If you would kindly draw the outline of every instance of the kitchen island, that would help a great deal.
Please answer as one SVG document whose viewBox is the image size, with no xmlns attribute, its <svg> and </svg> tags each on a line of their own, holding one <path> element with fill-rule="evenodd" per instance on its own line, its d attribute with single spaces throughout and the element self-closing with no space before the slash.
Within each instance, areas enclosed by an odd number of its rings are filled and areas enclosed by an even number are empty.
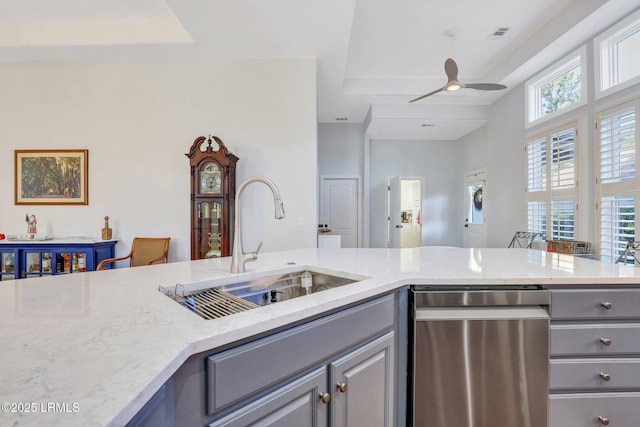
<svg viewBox="0 0 640 427">
<path fill-rule="evenodd" d="M 473 285 L 480 284 L 534 284 L 565 287 L 598 286 L 632 287 L 640 285 L 640 271 L 630 266 L 612 265 L 565 255 L 520 249 L 470 249 L 443 247 L 424 247 L 412 249 L 306 249 L 261 254 L 257 261 L 247 266 L 247 274 L 229 274 L 230 258 L 181 262 L 152 266 L 3 282 L 0 287 L 0 378 L 3 407 L 0 424 L 34 426 L 122 426 L 132 419 L 165 383 L 193 355 L 221 348 L 309 319 L 383 295 L 412 284 Z M 158 291 L 158 286 L 171 287 L 179 283 L 186 289 L 200 289 L 307 267 L 368 277 L 355 283 L 212 320 L 204 320 Z"/>
</svg>

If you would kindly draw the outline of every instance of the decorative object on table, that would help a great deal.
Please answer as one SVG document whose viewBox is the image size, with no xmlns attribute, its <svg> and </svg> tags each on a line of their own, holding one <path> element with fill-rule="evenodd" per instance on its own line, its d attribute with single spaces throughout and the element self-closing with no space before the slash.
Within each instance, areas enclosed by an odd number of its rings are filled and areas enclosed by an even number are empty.
<svg viewBox="0 0 640 427">
<path fill-rule="evenodd" d="M 88 205 L 88 150 L 84 149 L 77 150 L 15 150 L 14 154 L 15 174 L 14 180 L 15 188 L 15 205 Z"/>
<path fill-rule="evenodd" d="M 191 259 L 200 259 L 231 255 L 235 193 L 235 173 L 238 157 L 230 153 L 221 139 L 211 135 L 207 138 L 203 136 L 197 138 L 186 155 L 190 160 L 191 190 Z"/>
<path fill-rule="evenodd" d="M 27 233 L 26 231 L 27 236 L 31 236 L 32 237 L 36 235 L 37 233 L 37 220 L 34 214 L 28 215 L 30 214 L 26 214 L 25 220 L 27 223 Z"/>
<path fill-rule="evenodd" d="M 101 234 L 102 236 L 102 240 L 111 240 L 112 238 L 112 230 L 109 226 L 109 218 L 110 217 L 106 216 L 104 218 L 105 222 L 104 227 Z"/>
<path fill-rule="evenodd" d="M 591 253 L 591 249 L 592 245 L 590 242 L 582 241 L 567 240 L 563 241 L 557 240 L 546 240 L 547 246 L 547 251 L 552 252 L 564 254 L 577 254 L 586 255 Z"/>
</svg>

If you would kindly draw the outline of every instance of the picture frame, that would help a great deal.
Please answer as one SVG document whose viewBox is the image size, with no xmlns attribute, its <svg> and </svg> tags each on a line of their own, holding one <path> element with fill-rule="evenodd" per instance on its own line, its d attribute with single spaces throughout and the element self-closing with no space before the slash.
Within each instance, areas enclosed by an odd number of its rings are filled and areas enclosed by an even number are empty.
<svg viewBox="0 0 640 427">
<path fill-rule="evenodd" d="M 42 150 L 14 150 L 14 173 L 15 205 L 88 205 L 88 149 L 44 149 Z"/>
</svg>

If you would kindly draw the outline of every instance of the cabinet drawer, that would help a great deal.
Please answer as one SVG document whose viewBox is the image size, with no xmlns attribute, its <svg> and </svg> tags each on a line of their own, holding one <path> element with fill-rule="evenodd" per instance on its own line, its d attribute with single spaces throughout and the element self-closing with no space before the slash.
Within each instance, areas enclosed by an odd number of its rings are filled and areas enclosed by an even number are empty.
<svg viewBox="0 0 640 427">
<path fill-rule="evenodd" d="M 550 360 L 550 390 L 584 390 L 633 389 L 640 390 L 640 359 L 612 359 L 586 359 Z"/>
<path fill-rule="evenodd" d="M 640 393 L 623 393 L 589 394 L 559 394 L 550 396 L 549 427 L 580 427 L 608 425 L 612 427 L 630 427 L 637 426 L 640 418 Z"/>
<path fill-rule="evenodd" d="M 207 410 L 209 414 L 259 392 L 281 381 L 349 348 L 355 344 L 376 336 L 384 331 L 394 327 L 395 315 L 395 300 L 393 294 L 291 329 L 207 358 L 206 363 Z"/>
<path fill-rule="evenodd" d="M 601 319 L 613 319 L 640 318 L 640 289 L 622 289 L 566 290 L 552 290 L 550 312 L 552 319 L 584 319 L 588 318 Z"/>
<path fill-rule="evenodd" d="M 551 325 L 551 356 L 572 355 L 609 355 L 632 354 L 640 354 L 640 324 L 636 323 L 623 324 L 619 323 L 607 324 Z"/>
</svg>

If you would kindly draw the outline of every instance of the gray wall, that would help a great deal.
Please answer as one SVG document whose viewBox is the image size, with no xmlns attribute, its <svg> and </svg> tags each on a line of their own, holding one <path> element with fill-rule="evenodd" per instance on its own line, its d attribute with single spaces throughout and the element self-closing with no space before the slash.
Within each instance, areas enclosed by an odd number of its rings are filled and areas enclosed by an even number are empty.
<svg viewBox="0 0 640 427">
<path fill-rule="evenodd" d="M 438 245 L 449 245 L 458 246 L 462 244 L 461 231 L 456 230 L 457 214 L 461 209 L 463 178 L 459 172 L 458 159 L 459 148 L 456 141 L 399 141 L 373 140 L 370 144 L 370 247 L 387 247 L 386 188 L 386 178 L 394 176 L 425 176 L 424 196 L 422 206 L 422 244 L 427 246 Z"/>
<path fill-rule="evenodd" d="M 522 228 L 524 213 L 524 184 L 525 176 L 523 148 L 524 144 L 524 109 L 525 105 L 524 90 L 522 86 L 512 90 L 492 105 L 489 110 L 489 121 L 486 126 L 487 166 L 487 193 L 489 198 L 487 208 L 487 247 L 506 247 L 513 236 L 514 232 Z"/>
<path fill-rule="evenodd" d="M 318 169 L 320 175 L 363 175 L 363 162 L 364 158 L 363 149 L 364 125 L 362 123 L 354 124 L 337 123 L 335 124 L 319 124 L 318 131 Z"/>
</svg>

